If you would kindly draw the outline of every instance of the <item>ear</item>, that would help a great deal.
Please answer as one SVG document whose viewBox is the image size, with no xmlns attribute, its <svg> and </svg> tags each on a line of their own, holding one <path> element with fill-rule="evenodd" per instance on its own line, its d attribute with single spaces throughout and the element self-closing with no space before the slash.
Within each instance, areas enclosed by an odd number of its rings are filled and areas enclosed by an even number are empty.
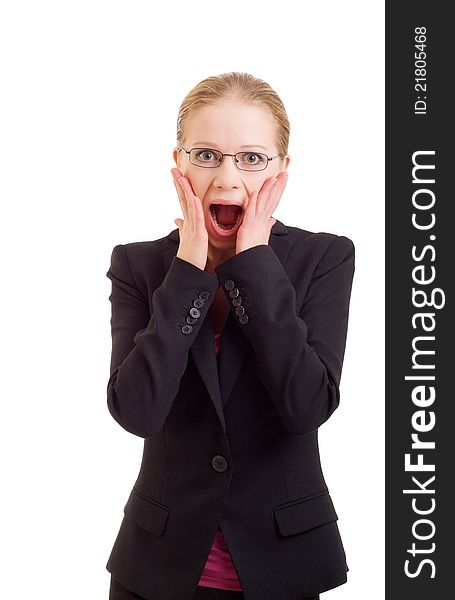
<svg viewBox="0 0 455 600">
<path fill-rule="evenodd" d="M 286 154 L 284 158 L 282 160 L 282 169 L 280 170 L 287 170 L 288 167 L 291 160 L 291 156 L 288 154 Z"/>
<path fill-rule="evenodd" d="M 179 158 L 180 152 L 179 152 L 177 147 L 176 146 L 173 150 L 173 160 L 174 160 L 177 167 L 180 171 L 179 161 Z"/>
</svg>

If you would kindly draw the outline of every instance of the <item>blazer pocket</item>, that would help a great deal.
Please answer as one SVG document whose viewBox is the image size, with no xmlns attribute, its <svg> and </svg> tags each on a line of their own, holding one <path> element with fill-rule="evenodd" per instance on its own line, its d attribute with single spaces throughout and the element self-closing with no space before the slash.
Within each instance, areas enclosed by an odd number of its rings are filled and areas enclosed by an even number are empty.
<svg viewBox="0 0 455 600">
<path fill-rule="evenodd" d="M 279 530 L 282 536 L 287 536 L 292 534 L 304 532 L 309 530 L 334 521 L 338 519 L 332 500 L 327 489 L 325 491 L 278 505 L 274 506 L 273 510 L 275 519 Z"/>
<path fill-rule="evenodd" d="M 127 501 L 124 507 L 124 514 L 135 522 L 141 528 L 156 536 L 161 536 L 166 525 L 170 509 L 164 505 L 133 488 Z"/>
</svg>

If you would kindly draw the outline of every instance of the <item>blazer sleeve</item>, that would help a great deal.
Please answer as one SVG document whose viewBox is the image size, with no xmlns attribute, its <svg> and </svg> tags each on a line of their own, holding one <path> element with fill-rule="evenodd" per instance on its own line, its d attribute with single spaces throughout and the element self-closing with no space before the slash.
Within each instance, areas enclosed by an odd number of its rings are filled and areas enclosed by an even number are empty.
<svg viewBox="0 0 455 600">
<path fill-rule="evenodd" d="M 253 347 L 256 357 L 256 370 L 281 419 L 282 424 L 292 433 L 305 434 L 317 428 L 328 419 L 339 404 L 339 388 L 347 334 L 350 297 L 355 265 L 355 248 L 353 242 L 345 236 L 336 236 L 322 257 L 314 272 L 301 308 L 296 310 L 296 292 L 279 259 L 269 245 L 258 245 L 241 252 L 221 264 L 215 269 L 228 300 L 232 301 L 225 285 L 226 280 L 233 280 L 226 286 L 241 285 L 241 293 L 246 299 L 245 307 L 248 320 L 243 325 L 239 317 L 237 323 Z M 291 252 L 291 259 L 305 261 L 305 253 L 298 242 Z"/>
<path fill-rule="evenodd" d="M 111 326 L 112 346 L 109 381 L 107 387 L 107 405 L 112 416 L 125 430 L 142 438 L 149 437 L 161 429 L 171 408 L 187 364 L 189 350 L 199 330 L 219 286 L 218 278 L 175 255 L 162 283 L 153 293 L 150 310 L 148 299 L 143 296 L 134 281 L 129 264 L 127 248 L 120 243 L 112 251 L 110 267 L 106 275 L 112 281 L 112 290 L 109 299 L 111 303 Z M 190 309 L 197 316 L 191 318 Z M 191 324 L 185 319 L 189 315 Z"/>
</svg>

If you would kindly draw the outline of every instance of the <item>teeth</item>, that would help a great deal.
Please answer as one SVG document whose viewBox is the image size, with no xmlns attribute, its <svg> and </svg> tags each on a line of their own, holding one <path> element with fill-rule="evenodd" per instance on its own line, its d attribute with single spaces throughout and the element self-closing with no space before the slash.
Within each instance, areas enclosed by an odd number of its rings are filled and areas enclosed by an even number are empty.
<svg viewBox="0 0 455 600">
<path fill-rule="evenodd" d="M 235 222 L 234 225 L 227 227 L 220 224 L 218 222 L 216 218 L 216 210 L 213 204 L 211 207 L 210 205 L 210 210 L 212 214 L 213 218 L 214 221 L 217 226 L 218 227 L 223 230 L 226 231 L 230 230 L 236 227 L 240 219 L 242 212 L 243 211 L 239 211 Z"/>
</svg>

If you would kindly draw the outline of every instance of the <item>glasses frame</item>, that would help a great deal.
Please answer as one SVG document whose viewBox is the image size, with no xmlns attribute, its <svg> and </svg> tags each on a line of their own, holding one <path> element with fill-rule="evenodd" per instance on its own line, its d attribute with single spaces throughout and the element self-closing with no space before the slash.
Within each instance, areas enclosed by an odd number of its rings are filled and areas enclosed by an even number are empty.
<svg viewBox="0 0 455 600">
<path fill-rule="evenodd" d="M 257 152 L 251 151 L 250 153 L 259 155 L 267 157 L 267 164 L 263 168 L 259 169 L 243 169 L 236 164 L 240 161 L 236 157 L 240 154 L 248 153 L 248 151 L 244 151 L 233 154 L 227 153 L 222 153 L 218 150 L 210 148 L 202 147 L 193 148 L 189 151 L 182 147 L 177 147 L 178 151 L 182 150 L 188 154 L 191 164 L 197 167 L 204 168 L 217 168 L 221 165 L 223 161 L 225 156 L 231 156 L 236 167 L 240 170 L 247 172 L 258 172 L 264 170 L 268 167 L 270 161 L 274 159 L 282 156 L 282 154 L 270 157 L 266 154 L 262 152 Z M 218 165 L 213 166 L 209 166 L 197 165 L 191 161 L 190 153 L 195 150 L 208 150 L 214 152 L 220 152 L 222 156 Z"/>
</svg>

